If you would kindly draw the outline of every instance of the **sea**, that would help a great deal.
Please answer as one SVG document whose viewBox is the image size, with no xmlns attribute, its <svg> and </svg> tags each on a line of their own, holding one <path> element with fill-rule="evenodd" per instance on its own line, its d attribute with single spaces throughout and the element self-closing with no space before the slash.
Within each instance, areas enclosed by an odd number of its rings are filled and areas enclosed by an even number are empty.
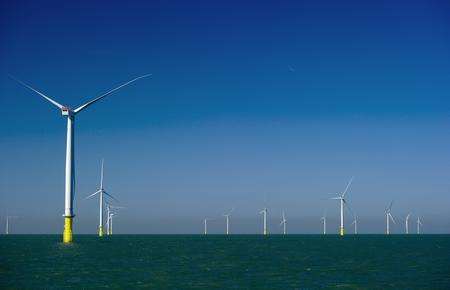
<svg viewBox="0 0 450 290">
<path fill-rule="evenodd" d="M 114 235 L 101 238 L 93 235 L 75 235 L 73 245 L 61 244 L 62 235 L 0 235 L 0 289 L 7 289 L 280 289 L 450 289 L 450 235 L 348 235 L 341 237 L 334 235 L 205 235 Z"/>
</svg>

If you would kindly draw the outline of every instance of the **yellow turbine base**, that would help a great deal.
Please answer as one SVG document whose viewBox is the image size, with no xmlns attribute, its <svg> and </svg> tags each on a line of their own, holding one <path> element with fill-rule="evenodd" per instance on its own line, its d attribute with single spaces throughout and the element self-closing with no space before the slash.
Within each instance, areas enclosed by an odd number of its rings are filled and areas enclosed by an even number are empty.
<svg viewBox="0 0 450 290">
<path fill-rule="evenodd" d="M 64 222 L 63 242 L 64 243 L 72 243 L 73 241 L 72 227 L 73 221 L 73 217 L 65 217 Z"/>
<path fill-rule="evenodd" d="M 105 234 L 103 232 L 103 228 L 101 225 L 99 228 L 99 232 L 98 233 L 99 237 L 101 237 Z"/>
<path fill-rule="evenodd" d="M 340 228 L 340 234 L 339 232 L 340 236 L 342 236 L 344 235 L 344 228 Z"/>
</svg>

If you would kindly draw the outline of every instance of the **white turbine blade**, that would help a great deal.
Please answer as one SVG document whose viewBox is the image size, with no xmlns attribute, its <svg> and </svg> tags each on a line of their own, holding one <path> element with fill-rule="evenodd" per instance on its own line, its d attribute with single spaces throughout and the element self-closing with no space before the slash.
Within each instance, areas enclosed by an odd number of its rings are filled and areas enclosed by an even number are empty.
<svg viewBox="0 0 450 290">
<path fill-rule="evenodd" d="M 102 187 L 99 187 L 103 189 L 103 183 L 104 167 L 104 159 L 102 159 L 101 164 L 101 182 L 100 186 Z"/>
<path fill-rule="evenodd" d="M 394 224 L 396 224 L 396 223 L 393 217 L 389 212 L 388 215 Z"/>
<path fill-rule="evenodd" d="M 347 185 L 345 190 L 342 195 L 342 197 L 344 197 L 348 190 L 354 178 L 353 176 L 352 176 Z"/>
<path fill-rule="evenodd" d="M 331 199 L 335 200 L 339 200 L 342 198 L 340 197 L 334 197 L 332 198 L 328 198 Z"/>
<path fill-rule="evenodd" d="M 106 195 L 116 201 L 119 202 L 119 200 L 118 200 L 113 196 L 105 191 L 103 191 L 105 195 Z"/>
<path fill-rule="evenodd" d="M 140 76 L 133 79 L 124 83 L 117 87 L 113 89 L 112 89 L 105 93 L 86 103 L 82 105 L 74 110 L 74 113 L 77 113 L 83 110 L 94 103 L 107 96 L 120 89 L 121 88 L 138 80 L 146 77 L 151 76 L 151 74 L 145 74 L 147 75 Z"/>
<path fill-rule="evenodd" d="M 38 94 L 43 97 L 48 101 L 59 108 L 59 109 L 63 109 L 65 107 L 44 94 L 37 90 L 32 87 L 31 86 L 12 76 L 10 76 L 11 78 L 24 86 Z"/>
<path fill-rule="evenodd" d="M 393 204 L 393 200 L 392 200 L 389 205 L 386 211 L 389 212 L 390 212 L 391 209 Z"/>
<path fill-rule="evenodd" d="M 92 197 L 101 192 L 101 190 L 99 190 L 90 195 L 84 198 L 87 199 L 88 199 Z"/>
</svg>

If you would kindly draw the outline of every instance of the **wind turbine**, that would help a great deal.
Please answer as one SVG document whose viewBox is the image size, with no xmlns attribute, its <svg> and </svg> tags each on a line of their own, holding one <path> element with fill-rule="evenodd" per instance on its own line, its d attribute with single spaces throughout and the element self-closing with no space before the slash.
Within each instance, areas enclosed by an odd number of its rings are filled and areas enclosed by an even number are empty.
<svg viewBox="0 0 450 290">
<path fill-rule="evenodd" d="M 264 208 L 258 213 L 263 214 L 263 235 L 267 235 L 268 234 L 267 229 L 267 215 L 268 211 L 267 207 Z"/>
<path fill-rule="evenodd" d="M 204 235 L 207 235 L 208 231 L 206 230 L 208 230 L 207 226 L 207 222 L 210 221 L 214 220 L 212 219 L 205 218 L 204 221 Z"/>
<path fill-rule="evenodd" d="M 354 218 L 354 222 L 353 220 L 352 225 L 354 225 L 354 234 L 357 234 L 357 217 L 355 214 Z"/>
<path fill-rule="evenodd" d="M 65 210 L 63 215 L 65 220 L 64 224 L 63 241 L 65 243 L 71 243 L 73 240 L 73 229 L 72 231 L 74 214 L 73 209 L 73 203 L 75 187 L 74 153 L 74 124 L 76 115 L 91 105 L 100 100 L 120 89 L 140 79 L 150 76 L 152 74 L 145 74 L 147 75 L 140 76 L 130 80 L 110 90 L 73 110 L 67 106 L 60 104 L 41 92 L 27 84 L 17 79 L 12 78 L 21 84 L 44 98 L 59 109 L 61 110 L 62 115 L 67 117 L 67 127 L 66 150 L 65 182 Z"/>
<path fill-rule="evenodd" d="M 113 217 L 117 215 L 117 213 L 111 212 L 110 212 L 108 216 L 108 221 L 109 219 L 108 226 L 108 235 L 112 235 L 113 231 Z"/>
<path fill-rule="evenodd" d="M 282 213 L 282 219 L 280 223 L 280 227 L 282 224 L 283 228 L 283 235 L 286 235 L 286 225 L 287 221 L 285 216 L 285 212 L 283 210 Z"/>
<path fill-rule="evenodd" d="M 408 213 L 407 217 L 406 215 L 405 224 L 405 233 L 408 234 L 409 234 L 409 220 L 411 213 Z"/>
<path fill-rule="evenodd" d="M 420 217 L 417 217 L 417 234 L 420 234 L 420 227 L 423 225 L 420 219 Z"/>
<path fill-rule="evenodd" d="M 234 210 L 234 208 L 232 208 L 229 212 L 223 215 L 225 218 L 226 216 L 226 235 L 229 235 L 229 218 L 231 214 Z"/>
<path fill-rule="evenodd" d="M 101 165 L 101 171 L 100 186 L 98 190 L 92 194 L 86 197 L 85 199 L 88 199 L 98 194 L 99 196 L 99 219 L 98 234 L 101 238 L 104 234 L 103 229 L 103 214 L 104 210 L 103 205 L 104 204 L 103 199 L 103 195 L 105 195 L 117 201 L 118 200 L 104 190 L 103 184 L 104 174 L 104 161 L 102 158 Z"/>
<path fill-rule="evenodd" d="M 325 210 L 323 217 L 322 215 L 321 220 L 323 224 L 323 233 L 325 236 L 326 232 L 326 225 L 327 213 Z"/>
<path fill-rule="evenodd" d="M 8 235 L 9 235 L 9 231 L 10 225 L 8 224 L 10 224 L 9 220 L 15 218 L 19 217 L 17 216 L 11 216 L 7 215 L 6 218 L 6 229 L 5 234 Z"/>
<path fill-rule="evenodd" d="M 386 234 L 389 235 L 390 233 L 390 221 L 391 219 L 394 224 L 396 223 L 392 215 L 391 214 L 391 210 L 393 202 L 392 200 L 391 202 L 388 207 L 387 207 L 385 211 L 386 217 Z"/>
<path fill-rule="evenodd" d="M 346 206 L 346 203 L 345 196 L 352 182 L 354 177 L 351 177 L 343 193 L 337 195 L 339 196 L 330 199 L 340 200 L 340 224 L 339 233 L 342 237 L 344 234 L 344 203 Z"/>
<path fill-rule="evenodd" d="M 123 209 L 126 207 L 118 206 L 114 206 L 107 202 L 105 202 L 107 206 L 106 205 L 107 216 L 106 229 L 107 235 L 111 235 L 112 233 L 112 218 L 111 214 L 116 214 L 116 212 L 113 212 L 112 209 Z"/>
</svg>

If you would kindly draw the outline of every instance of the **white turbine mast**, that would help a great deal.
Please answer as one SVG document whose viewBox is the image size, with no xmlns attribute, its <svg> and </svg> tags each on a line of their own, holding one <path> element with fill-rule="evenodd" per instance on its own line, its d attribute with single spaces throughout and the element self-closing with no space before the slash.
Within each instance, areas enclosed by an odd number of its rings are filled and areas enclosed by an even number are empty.
<svg viewBox="0 0 450 290">
<path fill-rule="evenodd" d="M 421 232 L 420 230 L 422 225 L 423 225 L 419 216 L 417 218 L 417 234 L 420 234 Z"/>
<path fill-rule="evenodd" d="M 204 221 L 204 235 L 207 235 L 208 234 L 208 230 L 207 223 L 208 221 L 212 221 L 214 219 L 206 218 L 202 221 Z"/>
<path fill-rule="evenodd" d="M 222 215 L 226 218 L 226 235 L 229 235 L 230 230 L 229 232 L 230 226 L 229 219 L 231 215 L 231 214 L 234 210 L 234 206 L 230 211 Z"/>
<path fill-rule="evenodd" d="M 322 216 L 320 220 L 322 221 L 323 231 L 324 236 L 326 234 L 326 230 L 327 224 L 326 226 L 327 215 L 327 211 L 324 211 L 324 215 Z"/>
<path fill-rule="evenodd" d="M 76 115 L 88 107 L 100 100 L 110 95 L 121 88 L 126 86 L 140 79 L 150 76 L 152 74 L 146 74 L 130 80 L 114 88 L 84 104 L 75 109 L 70 108 L 57 102 L 48 96 L 27 84 L 13 77 L 12 78 L 21 84 L 44 98 L 49 102 L 61 110 L 62 115 L 67 117 L 66 161 L 65 172 L 65 207 L 64 216 L 65 220 L 64 224 L 63 241 L 65 243 L 71 243 L 73 240 L 73 232 L 72 230 L 74 214 L 73 207 L 73 203 L 75 188 L 74 150 L 74 124 Z"/>
<path fill-rule="evenodd" d="M 355 214 L 354 219 L 351 225 L 354 225 L 354 234 L 357 234 L 358 232 L 357 228 L 358 220 L 357 222 L 357 217 Z"/>
<path fill-rule="evenodd" d="M 408 213 L 405 220 L 405 233 L 408 234 L 409 234 L 409 220 L 411 213 Z"/>
<path fill-rule="evenodd" d="M 391 209 L 393 204 L 393 201 L 391 201 L 389 205 L 385 210 L 386 218 L 386 234 L 389 235 L 390 233 L 390 222 L 391 220 L 394 224 L 396 223 L 391 213 Z"/>
<path fill-rule="evenodd" d="M 282 212 L 282 219 L 280 223 L 280 226 L 283 226 L 283 235 L 286 235 L 287 231 L 286 233 L 286 227 L 287 221 L 285 216 L 285 212 L 283 210 Z"/>
<path fill-rule="evenodd" d="M 102 158 L 101 163 L 101 169 L 100 186 L 98 190 L 92 194 L 86 197 L 85 199 L 88 199 L 93 197 L 98 194 L 99 196 L 99 219 L 98 234 L 101 238 L 104 234 L 103 227 L 103 217 L 104 207 L 103 209 L 104 201 L 104 196 L 102 195 L 107 195 L 105 196 L 109 197 L 118 202 L 118 200 L 110 194 L 109 193 L 105 191 L 103 182 L 104 178 L 104 161 Z"/>
<path fill-rule="evenodd" d="M 349 188 L 353 181 L 354 177 L 351 177 L 345 189 L 342 193 L 335 197 L 330 199 L 340 200 L 340 222 L 339 235 L 343 236 L 345 232 L 344 227 L 344 206 L 347 206 L 347 202 L 346 201 L 345 196 L 348 191 Z"/>
<path fill-rule="evenodd" d="M 123 209 L 127 207 L 120 206 L 116 206 L 111 204 L 106 201 L 105 200 L 107 214 L 106 231 L 107 235 L 112 235 L 112 215 L 117 215 L 117 212 L 112 211 L 115 209 Z"/>
<path fill-rule="evenodd" d="M 18 218 L 18 216 L 11 216 L 7 215 L 6 218 L 6 225 L 5 234 L 8 235 L 9 235 L 10 229 L 10 219 Z"/>
<path fill-rule="evenodd" d="M 262 209 L 259 213 L 263 215 L 263 235 L 267 235 L 268 234 L 267 227 L 267 217 L 268 211 L 267 207 L 266 207 Z"/>
</svg>

